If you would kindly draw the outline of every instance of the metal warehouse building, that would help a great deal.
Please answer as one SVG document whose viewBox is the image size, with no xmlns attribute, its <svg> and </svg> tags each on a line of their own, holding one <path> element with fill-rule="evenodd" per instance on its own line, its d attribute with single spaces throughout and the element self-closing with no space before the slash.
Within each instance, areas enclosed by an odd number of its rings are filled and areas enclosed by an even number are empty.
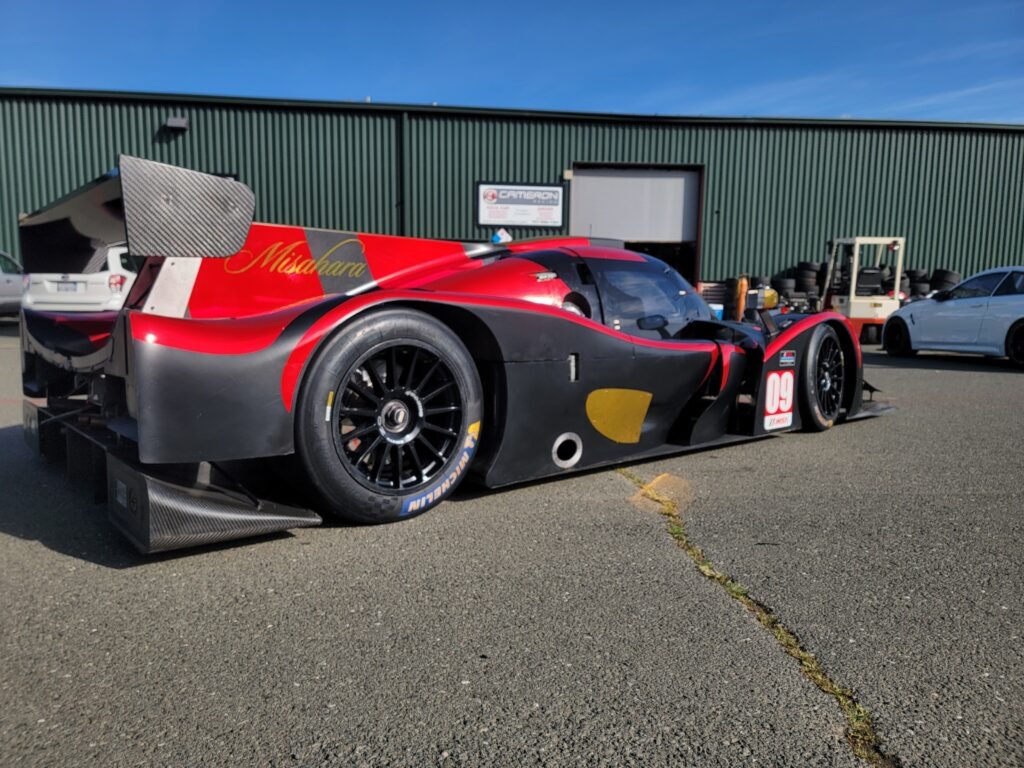
<svg viewBox="0 0 1024 768">
<path fill-rule="evenodd" d="M 512 217 L 504 225 L 516 239 L 551 234 L 584 234 L 621 239 L 669 259 L 691 278 L 717 280 L 740 273 L 769 274 L 803 260 L 820 260 L 830 237 L 859 235 L 906 236 L 908 265 L 922 270 L 945 266 L 966 273 L 997 264 L 1024 262 L 1024 126 L 836 120 L 667 117 L 28 89 L 0 89 L 0 249 L 18 256 L 17 219 L 104 173 L 122 152 L 202 170 L 235 175 L 256 190 L 258 219 L 327 228 L 465 240 L 488 240 L 497 230 L 488 205 L 497 190 L 554 192 L 559 204 L 546 218 Z"/>
</svg>

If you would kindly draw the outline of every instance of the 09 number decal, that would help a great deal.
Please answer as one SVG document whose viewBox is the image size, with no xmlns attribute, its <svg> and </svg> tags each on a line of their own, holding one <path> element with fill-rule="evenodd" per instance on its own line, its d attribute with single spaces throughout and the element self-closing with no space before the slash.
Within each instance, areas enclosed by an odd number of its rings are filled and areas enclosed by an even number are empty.
<svg viewBox="0 0 1024 768">
<path fill-rule="evenodd" d="M 772 372 L 768 374 L 765 384 L 765 405 L 764 430 L 770 430 L 785 428 L 792 426 L 795 385 L 795 378 L 792 370 Z"/>
</svg>

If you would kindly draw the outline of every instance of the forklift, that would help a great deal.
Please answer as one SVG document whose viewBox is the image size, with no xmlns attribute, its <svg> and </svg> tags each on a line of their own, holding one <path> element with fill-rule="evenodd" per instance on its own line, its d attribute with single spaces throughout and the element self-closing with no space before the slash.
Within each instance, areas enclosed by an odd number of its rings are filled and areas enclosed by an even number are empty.
<svg viewBox="0 0 1024 768">
<path fill-rule="evenodd" d="M 834 239 L 828 242 L 828 259 L 826 263 L 824 289 L 815 307 L 816 311 L 830 310 L 846 316 L 862 343 L 879 343 L 882 328 L 888 316 L 902 305 L 901 287 L 905 250 L 905 237 L 854 237 Z M 884 276 L 884 269 L 888 266 L 891 270 L 889 279 Z M 886 283 L 891 281 L 892 289 L 888 289 Z"/>
</svg>

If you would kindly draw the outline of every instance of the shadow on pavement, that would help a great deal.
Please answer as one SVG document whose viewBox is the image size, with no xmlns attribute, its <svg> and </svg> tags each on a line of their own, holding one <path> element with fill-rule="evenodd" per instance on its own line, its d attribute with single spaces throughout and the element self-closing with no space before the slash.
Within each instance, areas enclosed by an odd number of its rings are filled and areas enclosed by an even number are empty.
<svg viewBox="0 0 1024 768">
<path fill-rule="evenodd" d="M 93 502 L 89 492 L 68 480 L 62 463 L 49 463 L 34 454 L 25 443 L 20 425 L 0 428 L 0 528 L 0 534 L 31 541 L 36 541 L 52 551 L 109 568 L 124 569 L 226 549 L 234 549 L 292 535 L 288 532 L 153 555 L 142 555 L 121 535 L 108 519 L 105 503 Z"/>
<path fill-rule="evenodd" d="M 18 338 L 19 334 L 19 319 L 16 317 L 0 317 L 0 338 Z"/>
<path fill-rule="evenodd" d="M 930 352 L 922 352 L 913 357 L 892 357 L 879 349 L 874 351 L 865 349 L 863 360 L 865 366 L 874 366 L 912 370 L 936 370 L 989 372 L 1019 374 L 1021 370 L 1015 367 L 1008 359 L 987 357 L 976 355 Z"/>
</svg>

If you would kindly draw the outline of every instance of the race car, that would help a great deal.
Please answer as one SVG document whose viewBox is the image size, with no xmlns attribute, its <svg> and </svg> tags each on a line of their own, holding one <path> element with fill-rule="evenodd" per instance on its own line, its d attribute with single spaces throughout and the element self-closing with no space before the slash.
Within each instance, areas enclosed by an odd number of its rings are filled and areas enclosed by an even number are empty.
<svg viewBox="0 0 1024 768">
<path fill-rule="evenodd" d="M 467 477 L 489 488 L 797 430 L 820 430 L 883 410 L 864 401 L 860 347 L 847 320 L 835 313 L 779 316 L 763 310 L 754 323 L 719 322 L 692 286 L 663 262 L 604 241 L 573 237 L 488 245 L 253 223 L 254 195 L 238 181 L 121 155 L 118 169 L 20 222 L 20 236 L 26 272 L 51 272 L 55 261 L 71 271 L 111 244 L 126 242 L 130 257 L 145 259 L 120 311 L 71 314 L 22 308 L 22 345 L 26 435 L 44 455 L 66 454 L 72 475 L 91 479 L 108 504 L 111 520 L 143 553 L 166 550 L 317 524 L 323 512 L 361 523 L 391 522 L 420 514 L 439 504 Z"/>
</svg>

